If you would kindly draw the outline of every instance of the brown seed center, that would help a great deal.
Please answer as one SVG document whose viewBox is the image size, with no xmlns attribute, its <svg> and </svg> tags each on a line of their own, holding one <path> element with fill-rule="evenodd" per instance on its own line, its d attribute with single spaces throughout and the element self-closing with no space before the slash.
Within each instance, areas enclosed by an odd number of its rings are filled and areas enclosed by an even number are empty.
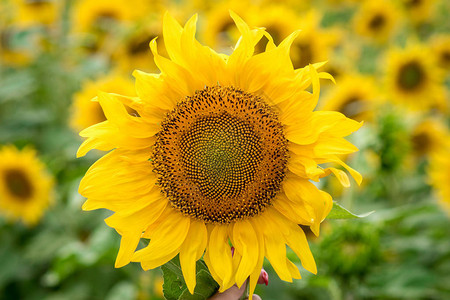
<svg viewBox="0 0 450 300">
<path fill-rule="evenodd" d="M 184 214 L 209 223 L 227 223 L 259 214 L 269 205 L 279 189 L 284 176 L 287 155 L 286 144 L 282 126 L 273 110 L 258 97 L 230 87 L 215 86 L 206 88 L 181 101 L 173 111 L 169 113 L 163 122 L 161 131 L 157 135 L 153 160 L 155 170 L 159 178 L 159 184 L 173 206 Z"/>
<path fill-rule="evenodd" d="M 9 169 L 4 172 L 4 178 L 7 188 L 12 195 L 21 200 L 26 201 L 31 196 L 33 191 L 33 187 L 26 175 L 20 170 L 14 169 Z"/>
</svg>

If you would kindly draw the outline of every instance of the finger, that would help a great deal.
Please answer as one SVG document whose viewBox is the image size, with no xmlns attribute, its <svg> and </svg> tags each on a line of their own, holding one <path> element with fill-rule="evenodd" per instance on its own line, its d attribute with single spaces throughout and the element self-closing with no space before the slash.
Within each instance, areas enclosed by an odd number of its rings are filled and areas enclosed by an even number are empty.
<svg viewBox="0 0 450 300">
<path fill-rule="evenodd" d="M 210 300 L 236 300 L 240 298 L 244 293 L 246 286 L 247 285 L 243 284 L 240 289 L 235 285 L 234 285 L 223 293 L 217 293 L 212 297 L 208 299 Z"/>
<path fill-rule="evenodd" d="M 258 295 L 254 294 L 252 298 L 252 300 L 262 300 L 262 298 Z M 245 298 L 245 300 L 248 300 L 248 298 Z"/>
<path fill-rule="evenodd" d="M 261 269 L 261 272 L 257 282 L 259 284 L 265 284 L 267 286 L 269 282 L 269 277 L 267 272 L 263 269 Z"/>
</svg>

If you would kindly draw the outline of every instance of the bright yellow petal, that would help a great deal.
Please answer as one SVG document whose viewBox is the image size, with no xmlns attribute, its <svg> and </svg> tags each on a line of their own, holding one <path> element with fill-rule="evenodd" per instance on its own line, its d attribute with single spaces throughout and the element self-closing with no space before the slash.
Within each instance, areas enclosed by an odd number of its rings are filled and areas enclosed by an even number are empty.
<svg viewBox="0 0 450 300">
<path fill-rule="evenodd" d="M 170 253 L 180 248 L 181 244 L 184 242 L 190 226 L 191 219 L 184 216 L 170 207 L 168 207 L 163 215 L 161 215 L 158 221 L 158 226 L 152 230 L 150 242 L 148 246 L 136 252 L 132 258 L 132 261 L 141 261 L 152 260 L 156 258 L 164 256 L 166 253 Z"/>
<path fill-rule="evenodd" d="M 251 223 L 247 220 L 243 220 L 235 223 L 233 227 L 233 238 L 235 249 L 235 251 L 239 252 L 242 256 L 242 258 L 236 273 L 235 277 L 237 286 L 240 287 L 253 271 L 257 263 L 259 250 L 258 249 L 259 246 L 255 231 Z"/>
<path fill-rule="evenodd" d="M 196 261 L 201 258 L 203 254 L 207 244 L 207 232 L 206 227 L 204 223 L 200 221 L 191 221 L 190 228 L 185 240 L 180 249 L 180 262 L 184 278 L 187 286 L 191 294 L 194 294 L 194 289 L 196 285 Z"/>
<path fill-rule="evenodd" d="M 232 260 L 231 251 L 230 247 L 228 243 L 228 225 L 217 225 L 212 229 L 208 246 L 207 252 L 209 256 L 211 266 L 215 271 L 215 272 L 222 282 L 229 282 L 232 276 Z"/>
</svg>

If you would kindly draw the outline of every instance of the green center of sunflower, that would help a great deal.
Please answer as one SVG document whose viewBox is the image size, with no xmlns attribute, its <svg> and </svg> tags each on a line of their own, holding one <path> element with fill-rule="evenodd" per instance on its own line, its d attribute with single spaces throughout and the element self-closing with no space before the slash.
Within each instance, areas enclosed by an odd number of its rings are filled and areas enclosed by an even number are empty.
<svg viewBox="0 0 450 300">
<path fill-rule="evenodd" d="M 21 200 L 26 201 L 31 196 L 33 191 L 33 187 L 26 175 L 20 170 L 14 169 L 9 169 L 4 172 L 4 178 L 7 188 L 12 195 Z"/>
<path fill-rule="evenodd" d="M 162 189 L 169 199 L 173 207 L 185 214 L 208 223 L 227 223 L 259 214 L 270 204 L 278 191 L 284 177 L 287 158 L 287 141 L 284 136 L 282 126 L 273 110 L 258 97 L 230 87 L 215 86 L 206 88 L 181 101 L 173 111 L 168 114 L 157 137 L 154 150 L 153 163 Z"/>
<path fill-rule="evenodd" d="M 412 90 L 417 88 L 421 85 L 425 78 L 425 74 L 422 67 L 419 63 L 415 61 L 411 61 L 402 66 L 399 71 L 397 79 L 397 82 L 400 88 L 404 90 Z"/>
</svg>

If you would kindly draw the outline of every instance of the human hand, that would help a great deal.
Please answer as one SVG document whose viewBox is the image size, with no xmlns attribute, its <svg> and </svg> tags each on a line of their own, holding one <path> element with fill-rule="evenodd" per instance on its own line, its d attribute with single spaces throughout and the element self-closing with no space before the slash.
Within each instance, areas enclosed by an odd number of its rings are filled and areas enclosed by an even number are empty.
<svg viewBox="0 0 450 300">
<path fill-rule="evenodd" d="M 239 300 L 244 294 L 246 290 L 247 285 L 243 284 L 240 289 L 235 285 L 233 286 L 229 289 L 222 293 L 217 293 L 208 300 Z M 263 268 L 258 279 L 258 284 L 262 284 L 264 283 L 267 287 L 268 283 L 268 274 Z M 259 296 L 254 294 L 253 296 L 253 300 L 262 300 Z"/>
</svg>

